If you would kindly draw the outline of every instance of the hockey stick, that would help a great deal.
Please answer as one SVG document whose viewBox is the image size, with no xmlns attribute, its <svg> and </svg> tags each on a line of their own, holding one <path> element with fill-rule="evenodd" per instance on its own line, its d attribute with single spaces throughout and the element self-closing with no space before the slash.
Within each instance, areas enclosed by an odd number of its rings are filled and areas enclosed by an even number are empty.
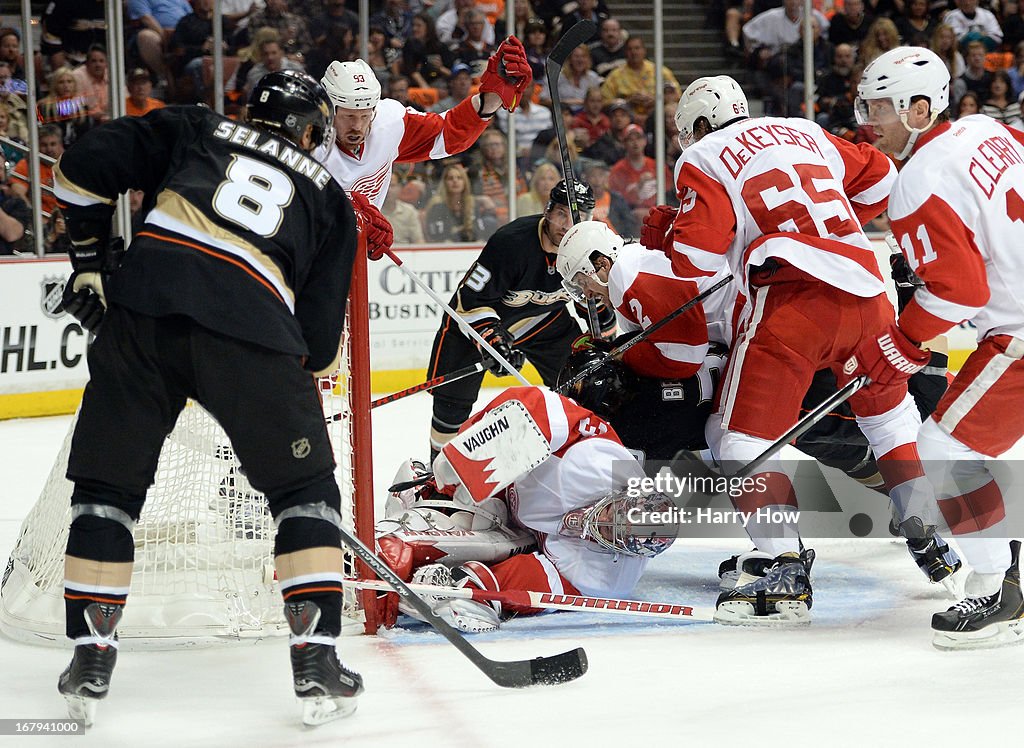
<svg viewBox="0 0 1024 748">
<path fill-rule="evenodd" d="M 497 685 L 508 688 L 519 688 L 535 685 L 548 685 L 568 682 L 580 677 L 587 671 L 588 663 L 585 651 L 580 647 L 557 655 L 530 660 L 496 661 L 486 657 L 468 642 L 462 634 L 433 613 L 431 607 L 415 593 L 380 559 L 360 540 L 343 527 L 339 527 L 342 541 L 394 592 L 413 608 L 433 627 Z"/>
<path fill-rule="evenodd" d="M 461 331 L 466 335 L 477 342 L 485 351 L 503 366 L 510 375 L 518 379 L 521 384 L 526 386 L 530 384 L 521 373 L 517 370 L 499 353 L 448 304 L 414 273 L 407 269 L 401 259 L 390 249 L 386 249 L 385 252 L 401 271 L 443 308 L 448 315 L 455 321 Z"/>
<path fill-rule="evenodd" d="M 431 585 L 409 584 L 409 588 L 419 594 L 450 598 L 468 599 L 480 602 L 498 602 L 502 604 L 549 610 L 602 613 L 694 621 L 713 621 L 713 610 L 672 603 L 656 602 L 527 591 L 513 591 L 489 592 L 477 589 L 440 587 Z M 345 580 L 344 584 L 360 589 L 391 591 L 386 583 L 375 580 Z"/>
<path fill-rule="evenodd" d="M 716 291 L 730 283 L 733 278 L 729 276 L 722 279 L 681 306 L 625 342 L 609 351 L 600 361 L 596 361 L 556 388 L 556 392 L 563 394 L 574 384 L 580 381 L 597 369 L 606 361 L 614 356 L 620 358 L 627 351 L 650 336 L 655 332 L 709 297 Z"/>
<path fill-rule="evenodd" d="M 484 367 L 482 362 L 478 362 L 472 365 L 441 375 L 405 389 L 397 391 L 381 398 L 371 401 L 370 409 L 392 402 L 423 391 L 427 391 L 443 384 L 450 383 L 483 371 Z M 341 420 L 346 417 L 346 413 L 337 413 L 327 418 L 325 422 L 330 423 Z"/>
<path fill-rule="evenodd" d="M 740 469 L 733 477 L 742 478 L 748 476 L 790 442 L 803 434 L 815 425 L 832 410 L 842 404 L 869 383 L 867 376 L 862 375 L 853 379 L 801 419 L 767 448 L 760 455 Z"/>
<path fill-rule="evenodd" d="M 422 391 L 427 391 L 443 384 L 451 383 L 485 370 L 482 362 L 478 362 L 472 365 L 445 374 L 439 375 L 424 382 L 375 400 L 370 403 L 371 409 L 403 398 Z"/>
<path fill-rule="evenodd" d="M 864 374 L 852 380 L 809 412 L 769 446 L 759 455 L 734 473 L 727 476 L 702 462 L 699 462 L 701 474 L 713 478 L 742 479 L 754 473 L 759 467 L 776 454 L 786 445 L 806 432 L 835 408 L 839 406 L 868 384 L 869 380 Z M 708 494 L 706 499 L 701 500 L 700 505 L 706 505 L 716 498 L 727 495 L 725 491 L 720 493 Z M 686 450 L 681 450 L 674 461 L 690 461 L 690 453 Z"/>
<path fill-rule="evenodd" d="M 571 217 L 573 225 L 579 222 L 579 211 L 575 187 L 575 180 L 570 157 L 558 89 L 558 81 L 564 64 L 569 55 L 580 45 L 592 37 L 596 30 L 596 25 L 593 21 L 585 19 L 578 22 L 566 31 L 549 53 L 545 65 L 545 69 L 549 92 L 551 98 L 554 129 L 559 143 L 560 155 Z M 593 338 L 600 338 L 600 324 L 598 320 L 596 304 L 592 299 L 587 299 L 588 328 Z"/>
</svg>

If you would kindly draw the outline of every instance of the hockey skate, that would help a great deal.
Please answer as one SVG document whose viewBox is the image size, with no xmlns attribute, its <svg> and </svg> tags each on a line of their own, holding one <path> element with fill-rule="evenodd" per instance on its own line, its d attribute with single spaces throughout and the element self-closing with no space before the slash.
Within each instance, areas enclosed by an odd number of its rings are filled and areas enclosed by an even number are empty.
<svg viewBox="0 0 1024 748">
<path fill-rule="evenodd" d="M 1005 573 L 1000 589 L 992 595 L 970 596 L 943 612 L 934 614 L 932 618 L 933 644 L 937 649 L 952 650 L 994 648 L 1024 642 L 1024 604 L 1020 584 L 1019 558 L 1021 542 L 1015 540 L 1010 542 L 1011 552 L 1011 564 Z M 965 585 L 969 596 L 972 579 L 968 578 Z"/>
<path fill-rule="evenodd" d="M 719 588 L 720 592 L 725 592 L 733 589 L 738 586 L 743 586 L 763 577 L 774 564 L 774 558 L 766 553 L 754 549 L 743 554 L 735 555 L 720 564 L 718 573 L 720 581 Z"/>
<path fill-rule="evenodd" d="M 123 606 L 92 603 L 85 609 L 84 614 L 91 636 L 76 645 L 71 662 L 59 677 L 58 689 L 67 702 L 69 718 L 83 721 L 87 727 L 93 725 L 98 701 L 105 698 L 109 690 L 111 674 L 116 662 L 118 645 L 115 630 L 123 611 Z"/>
<path fill-rule="evenodd" d="M 920 519 L 915 516 L 900 524 L 900 532 L 905 537 L 909 553 L 919 567 L 932 583 L 941 583 L 954 600 L 963 598 L 963 575 L 957 573 L 963 566 L 958 554 L 936 533 L 934 527 L 924 527 Z"/>
<path fill-rule="evenodd" d="M 791 554 L 782 554 L 774 559 L 764 576 L 722 592 L 718 598 L 714 620 L 719 623 L 730 625 L 784 625 L 805 624 L 810 622 L 809 610 L 812 604 L 812 589 L 808 578 L 814 558 L 814 550 L 806 549 L 798 556 Z"/>
<path fill-rule="evenodd" d="M 337 657 L 334 637 L 326 634 L 314 634 L 320 615 L 320 609 L 311 601 L 285 604 L 285 615 L 292 633 L 290 651 L 294 689 L 303 709 L 303 723 L 308 726 L 315 726 L 348 716 L 354 712 L 357 705 L 356 698 L 363 690 L 362 678 L 359 674 L 346 668 Z"/>
</svg>

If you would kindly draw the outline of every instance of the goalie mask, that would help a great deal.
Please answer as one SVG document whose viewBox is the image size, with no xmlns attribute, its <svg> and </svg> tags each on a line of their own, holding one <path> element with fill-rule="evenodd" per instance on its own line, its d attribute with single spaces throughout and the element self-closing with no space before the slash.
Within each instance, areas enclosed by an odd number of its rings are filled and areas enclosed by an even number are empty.
<svg viewBox="0 0 1024 748">
<path fill-rule="evenodd" d="M 653 558 L 667 549 L 677 537 L 676 507 L 666 495 L 657 492 L 631 497 L 632 489 L 620 489 L 603 496 L 594 503 L 570 511 L 563 515 L 559 535 L 578 538 L 590 542 L 607 552 L 641 558 Z"/>
</svg>

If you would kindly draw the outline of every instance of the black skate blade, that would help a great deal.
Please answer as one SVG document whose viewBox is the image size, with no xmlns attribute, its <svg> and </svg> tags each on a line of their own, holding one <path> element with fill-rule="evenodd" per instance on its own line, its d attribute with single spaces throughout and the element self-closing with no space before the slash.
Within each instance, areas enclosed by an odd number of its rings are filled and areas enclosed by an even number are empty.
<svg viewBox="0 0 1024 748">
<path fill-rule="evenodd" d="M 486 674 L 499 686 L 510 688 L 521 688 L 537 685 L 554 685 L 569 682 L 578 678 L 587 672 L 588 666 L 587 656 L 582 647 L 553 656 L 541 657 L 528 661 L 494 662 Z"/>
</svg>

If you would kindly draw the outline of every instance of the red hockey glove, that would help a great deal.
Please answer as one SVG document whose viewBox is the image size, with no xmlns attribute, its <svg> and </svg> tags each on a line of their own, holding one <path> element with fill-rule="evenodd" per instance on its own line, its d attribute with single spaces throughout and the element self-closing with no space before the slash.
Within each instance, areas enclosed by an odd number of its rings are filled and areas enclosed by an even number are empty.
<svg viewBox="0 0 1024 748">
<path fill-rule="evenodd" d="M 479 94 L 492 93 L 497 94 L 501 99 L 503 107 L 510 112 L 515 111 L 524 94 L 532 83 L 532 72 L 522 43 L 515 36 L 508 36 L 489 58 L 487 68 L 481 77 L 479 89 Z"/>
<path fill-rule="evenodd" d="M 665 245 L 679 209 L 666 205 L 658 205 L 649 211 L 643 222 L 640 237 L 640 242 L 644 247 L 656 251 L 664 251 L 668 256 L 669 252 Z"/>
<path fill-rule="evenodd" d="M 852 376 L 867 375 L 873 384 L 884 385 L 899 384 L 924 368 L 930 360 L 930 351 L 921 349 L 903 333 L 897 324 L 893 323 L 879 335 L 868 338 L 861 342 L 853 356 L 849 359 L 844 367 L 844 371 Z"/>
<path fill-rule="evenodd" d="M 367 254 L 368 258 L 373 261 L 380 260 L 391 247 L 393 243 L 393 230 L 391 225 L 376 206 L 371 203 L 363 194 L 354 191 L 349 193 L 352 204 L 360 219 L 360 229 L 366 232 Z"/>
</svg>

